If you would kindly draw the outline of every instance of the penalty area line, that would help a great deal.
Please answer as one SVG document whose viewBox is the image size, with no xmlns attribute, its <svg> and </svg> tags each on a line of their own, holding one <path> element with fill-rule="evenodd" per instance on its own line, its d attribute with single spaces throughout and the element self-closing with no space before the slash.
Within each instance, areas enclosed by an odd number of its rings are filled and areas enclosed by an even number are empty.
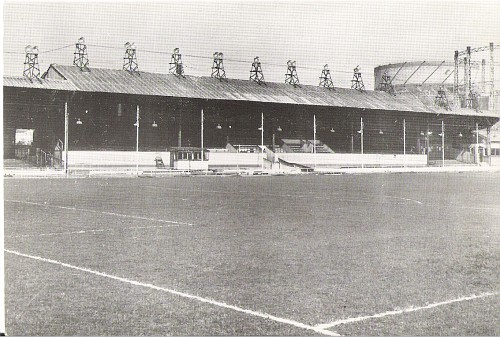
<svg viewBox="0 0 500 337">
<path fill-rule="evenodd" d="M 495 296 L 500 294 L 500 292 L 488 292 L 482 293 L 478 295 L 474 295 L 466 296 L 441 302 L 433 303 L 425 306 L 415 307 L 409 307 L 404 309 L 388 311 L 374 315 L 362 316 L 357 317 L 338 320 L 330 323 L 322 324 L 315 325 L 315 327 L 322 329 L 326 329 L 334 327 L 339 325 L 357 322 L 370 319 L 402 314 L 412 312 L 433 308 L 454 303 L 473 300 L 486 297 Z"/>
<path fill-rule="evenodd" d="M 12 250 L 4 249 L 7 253 L 35 260 L 53 264 L 106 278 L 140 287 L 147 288 L 171 294 L 209 304 L 253 316 L 258 317 L 293 326 L 298 328 L 310 330 L 320 334 L 331 336 L 341 336 L 335 332 L 313 326 L 289 319 L 279 317 L 262 312 L 242 308 L 229 304 L 211 299 L 178 291 L 177 290 L 156 286 L 152 284 L 136 281 L 89 269 L 46 258 L 26 254 Z"/>
<path fill-rule="evenodd" d="M 27 201 L 11 200 L 5 200 L 5 202 L 9 202 L 16 203 L 34 205 L 44 207 L 48 207 L 62 209 L 92 213 L 102 214 L 120 217 L 130 218 L 134 219 L 150 221 L 155 222 L 169 223 L 179 225 L 191 226 L 195 226 L 195 224 L 183 222 L 180 222 L 172 220 L 167 220 L 131 215 L 112 212 L 87 209 L 80 208 L 68 206 L 62 206 L 43 203 L 31 202 Z"/>
</svg>

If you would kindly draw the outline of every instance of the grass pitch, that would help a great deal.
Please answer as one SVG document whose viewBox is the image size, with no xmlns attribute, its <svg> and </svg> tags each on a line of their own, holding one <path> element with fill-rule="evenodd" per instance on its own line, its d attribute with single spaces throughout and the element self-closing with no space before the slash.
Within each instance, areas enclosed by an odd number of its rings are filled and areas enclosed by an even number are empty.
<svg viewBox="0 0 500 337">
<path fill-rule="evenodd" d="M 5 179 L 6 316 L 9 335 L 317 335 L 321 333 L 285 322 L 289 320 L 313 327 L 347 319 L 442 303 L 435 307 L 331 326 L 324 330 L 349 335 L 499 335 L 498 304 L 500 253 L 500 173 L 469 173 L 465 174 L 378 174 L 334 176 L 208 177 L 84 179 Z M 139 285 L 147 284 L 256 312 L 283 318 L 281 322 Z M 132 284 L 89 273 L 85 269 L 139 282 Z M 14 254 L 9 251 L 52 260 L 74 266 L 78 269 Z M 493 295 L 450 303 L 448 301 L 485 293 Z"/>
</svg>

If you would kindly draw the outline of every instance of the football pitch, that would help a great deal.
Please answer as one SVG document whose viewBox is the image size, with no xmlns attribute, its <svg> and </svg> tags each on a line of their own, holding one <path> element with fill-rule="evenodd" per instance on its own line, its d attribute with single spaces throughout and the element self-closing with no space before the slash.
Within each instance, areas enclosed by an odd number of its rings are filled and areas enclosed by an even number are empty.
<svg viewBox="0 0 500 337">
<path fill-rule="evenodd" d="M 5 286 L 7 335 L 499 335 L 500 255 L 500 173 L 435 173 L 426 174 L 305 175 L 301 176 L 228 176 L 144 178 L 5 179 Z"/>
</svg>

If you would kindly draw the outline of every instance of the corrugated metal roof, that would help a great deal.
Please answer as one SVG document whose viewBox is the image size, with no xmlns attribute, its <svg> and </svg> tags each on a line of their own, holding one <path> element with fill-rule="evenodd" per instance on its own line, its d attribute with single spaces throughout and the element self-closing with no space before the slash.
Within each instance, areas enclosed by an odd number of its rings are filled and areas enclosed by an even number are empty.
<svg viewBox="0 0 500 337">
<path fill-rule="evenodd" d="M 74 84 L 78 91 L 115 93 L 158 96 L 195 98 L 199 99 L 245 101 L 256 102 L 294 104 L 318 106 L 343 107 L 376 110 L 389 110 L 407 112 L 416 112 L 461 115 L 473 115 L 485 117 L 498 117 L 497 113 L 489 111 L 481 113 L 467 109 L 462 109 L 450 111 L 425 104 L 417 98 L 411 95 L 402 95 L 394 96 L 381 91 L 370 91 L 360 92 L 352 89 L 338 88 L 332 90 L 317 86 L 304 85 L 297 87 L 282 83 L 269 83 L 262 85 L 246 80 L 230 79 L 223 81 L 209 77 L 200 77 L 188 76 L 184 78 L 169 74 L 163 74 L 143 72 L 133 73 L 121 70 L 93 68 L 88 71 L 80 71 L 78 67 L 52 64 L 47 73 L 48 78 L 61 76 Z"/>
<path fill-rule="evenodd" d="M 47 89 L 57 90 L 74 91 L 79 89 L 70 81 L 50 79 L 35 79 L 32 81 L 25 77 L 3 77 L 3 83 L 4 87 L 17 87 L 24 88 Z"/>
</svg>

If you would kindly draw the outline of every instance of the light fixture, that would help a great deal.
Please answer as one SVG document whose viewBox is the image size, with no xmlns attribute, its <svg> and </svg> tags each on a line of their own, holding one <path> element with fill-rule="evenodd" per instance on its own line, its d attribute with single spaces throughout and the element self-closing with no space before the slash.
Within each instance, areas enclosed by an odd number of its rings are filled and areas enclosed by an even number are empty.
<svg viewBox="0 0 500 337">
<path fill-rule="evenodd" d="M 444 134 L 442 133 L 437 134 L 442 137 Z"/>
<path fill-rule="evenodd" d="M 427 133 L 428 135 L 432 135 L 432 131 L 428 131 Z"/>
<path fill-rule="evenodd" d="M 78 118 L 76 122 L 77 125 L 82 125 L 83 124 L 80 118 Z"/>
<path fill-rule="evenodd" d="M 230 129 L 233 127 L 230 125 L 227 127 Z"/>
<path fill-rule="evenodd" d="M 137 122 L 133 124 L 134 126 L 138 127 L 139 126 Z"/>
<path fill-rule="evenodd" d="M 356 132 L 361 134 L 362 132 L 362 130 L 359 130 Z"/>
<path fill-rule="evenodd" d="M 460 132 L 458 136 L 461 137 L 463 137 L 463 134 Z"/>
<path fill-rule="evenodd" d="M 383 130 L 381 128 L 379 132 L 380 135 L 384 134 Z"/>
<path fill-rule="evenodd" d="M 278 132 L 282 132 L 283 131 L 281 127 L 279 125 L 277 129 Z"/>
<path fill-rule="evenodd" d="M 216 128 L 220 130 L 221 128 L 222 130 L 222 127 L 219 122 L 216 127 Z"/>
<path fill-rule="evenodd" d="M 153 121 L 152 126 L 153 127 L 155 128 L 159 126 L 158 125 L 155 121 Z"/>
<path fill-rule="evenodd" d="M 421 134 L 419 135 L 424 136 L 425 135 L 423 131 L 419 133 Z"/>
</svg>

